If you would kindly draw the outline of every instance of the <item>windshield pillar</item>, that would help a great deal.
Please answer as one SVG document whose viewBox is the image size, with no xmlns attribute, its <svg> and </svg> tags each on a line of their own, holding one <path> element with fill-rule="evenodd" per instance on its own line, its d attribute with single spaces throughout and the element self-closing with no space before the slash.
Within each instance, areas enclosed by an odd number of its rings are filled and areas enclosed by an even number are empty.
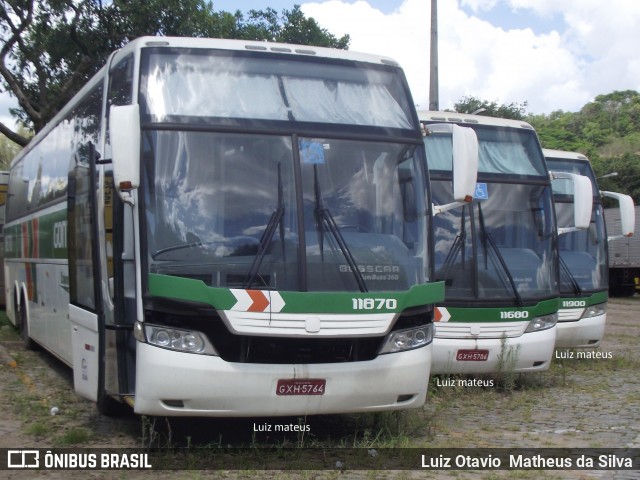
<svg viewBox="0 0 640 480">
<path fill-rule="evenodd" d="M 297 234 L 299 239 L 298 246 L 298 264 L 299 286 L 300 291 L 304 292 L 308 291 L 308 280 L 306 252 L 306 238 L 304 212 L 302 208 L 297 208 Z M 301 160 L 299 148 L 293 148 L 293 162 L 294 166 L 293 170 L 295 185 L 295 195 L 297 205 L 303 205 L 303 200 L 302 179 L 300 166 Z M 292 145 L 296 146 L 300 144 L 298 135 L 292 134 Z"/>
</svg>

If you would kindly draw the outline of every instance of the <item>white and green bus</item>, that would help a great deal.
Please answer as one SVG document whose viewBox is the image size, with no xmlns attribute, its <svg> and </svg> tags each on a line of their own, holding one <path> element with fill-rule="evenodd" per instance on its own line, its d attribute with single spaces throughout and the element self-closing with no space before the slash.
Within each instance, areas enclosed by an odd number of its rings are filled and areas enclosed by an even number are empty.
<svg viewBox="0 0 640 480">
<path fill-rule="evenodd" d="M 609 283 L 608 270 L 608 242 L 615 238 L 607 238 L 602 200 L 602 196 L 614 198 L 619 203 L 620 223 L 622 231 L 621 237 L 633 235 L 635 216 L 633 201 L 628 195 L 598 190 L 595 176 L 587 157 L 580 153 L 543 149 L 548 167 L 554 171 L 572 173 L 582 175 L 590 179 L 593 190 L 593 206 L 590 226 L 587 230 L 569 232 L 559 238 L 560 283 L 561 305 L 558 316 L 556 348 L 594 348 L 599 346 L 605 330 Z M 573 219 L 574 194 L 571 183 L 565 179 L 557 179 L 552 182 L 557 221 L 560 227 L 570 225 Z"/>
<path fill-rule="evenodd" d="M 436 206 L 451 203 L 450 186 L 453 178 L 448 134 L 440 129 L 441 124 L 451 124 L 473 130 L 478 137 L 479 155 L 476 191 L 472 203 L 441 212 L 434 217 L 436 279 L 445 282 L 445 301 L 436 305 L 432 374 L 477 374 L 503 371 L 526 372 L 547 370 L 553 357 L 559 304 L 558 241 L 550 177 L 536 133 L 527 122 L 448 112 L 418 112 L 426 132 L 425 143 L 435 211 L 444 210 Z M 579 197 L 588 200 L 588 207 L 576 201 L 576 226 L 587 228 L 591 201 L 590 185 L 587 178 L 566 174 L 576 184 Z"/>
<path fill-rule="evenodd" d="M 418 407 L 424 402 L 430 370 L 433 304 L 444 299 L 444 283 L 433 281 L 431 210 L 420 126 L 402 69 L 392 59 L 332 49 L 229 40 L 143 37 L 112 54 L 107 63 L 11 164 L 6 232 L 7 316 L 18 326 L 26 343 L 37 342 L 73 368 L 75 389 L 106 413 L 126 402 L 139 414 L 187 416 L 269 416 L 388 410 Z M 472 167 L 461 170 L 459 181 L 473 188 Z"/>
<path fill-rule="evenodd" d="M 0 288 L 2 292 L 5 291 L 4 270 L 4 230 L 6 207 L 6 202 L 8 185 L 9 171 L 0 171 Z M 5 295 L 2 293 L 0 296 L 0 307 L 5 308 Z"/>
</svg>

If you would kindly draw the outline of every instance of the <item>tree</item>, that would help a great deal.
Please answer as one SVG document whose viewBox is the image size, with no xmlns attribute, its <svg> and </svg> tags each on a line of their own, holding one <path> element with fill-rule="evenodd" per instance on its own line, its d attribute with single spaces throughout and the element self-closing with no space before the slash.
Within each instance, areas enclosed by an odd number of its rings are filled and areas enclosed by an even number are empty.
<svg viewBox="0 0 640 480">
<path fill-rule="evenodd" d="M 313 18 L 306 18 L 299 5 L 295 5 L 292 11 L 284 10 L 282 16 L 278 16 L 277 12 L 272 7 L 262 11 L 250 10 L 249 15 L 250 19 L 247 23 L 251 26 L 250 31 L 256 33 L 253 37 L 247 32 L 243 38 L 268 40 L 277 42 L 347 49 L 349 44 L 349 36 L 345 35 L 339 39 L 325 29 L 321 28 Z"/>
<path fill-rule="evenodd" d="M 454 105 L 454 111 L 461 113 L 478 113 L 485 116 L 521 120 L 525 119 L 526 113 L 527 101 L 521 104 L 513 103 L 499 105 L 497 101 L 490 102 L 471 96 L 466 96 Z"/>
<path fill-rule="evenodd" d="M 584 153 L 589 158 L 597 177 L 613 172 L 618 172 L 618 176 L 602 179 L 601 188 L 631 194 L 637 204 L 640 200 L 640 132 L 640 93 L 628 89 L 597 96 L 594 100 L 583 106 L 579 112 L 572 113 L 558 111 L 548 115 L 530 116 L 527 120 L 535 127 L 543 147 Z"/>
<path fill-rule="evenodd" d="M 5 136 L 0 136 L 0 170 L 8 170 L 12 159 L 17 155 L 20 150 L 20 148 L 16 143 L 11 141 Z"/>
<path fill-rule="evenodd" d="M 526 102 L 519 104 L 500 105 L 473 97 L 465 97 L 455 105 L 456 111 L 470 113 L 481 109 L 483 115 L 507 118 L 523 119 L 529 122 L 535 129 L 543 147 L 554 149 L 578 152 L 586 155 L 590 160 L 596 175 L 600 176 L 613 172 L 618 172 L 618 176 L 601 179 L 600 188 L 632 195 L 636 204 L 640 203 L 640 93 L 632 90 L 625 90 L 596 96 L 594 100 L 583 106 L 579 112 L 566 112 L 559 110 L 543 115 L 525 115 Z"/>
<path fill-rule="evenodd" d="M 16 97 L 20 106 L 11 112 L 25 126 L 36 133 L 44 127 L 81 87 L 106 61 L 110 52 L 143 35 L 210 37 L 278 41 L 346 49 L 349 43 L 349 35 L 338 38 L 319 26 L 314 19 L 305 17 L 297 4 L 292 10 L 284 10 L 280 16 L 271 8 L 261 11 L 250 11 L 247 21 L 240 12 L 215 12 L 211 0 L 114 0 L 106 3 L 101 0 L 0 0 L 0 37 L 4 42 L 0 49 L 0 92 L 7 92 Z M 0 123 L 0 133 L 23 147 L 28 143 L 28 138 Z"/>
<path fill-rule="evenodd" d="M 578 130 L 570 126 L 575 123 L 575 113 L 559 111 L 553 111 L 550 115 L 530 115 L 526 119 L 535 129 L 542 145 L 545 148 L 570 151 L 576 151 L 591 156 L 595 154 L 595 147 L 587 142 Z"/>
<path fill-rule="evenodd" d="M 604 179 L 599 183 L 599 187 L 603 190 L 617 191 L 623 193 L 631 195 L 636 205 L 640 203 L 640 155 L 635 155 L 630 153 L 626 153 L 620 156 L 608 158 L 597 157 L 591 160 L 594 171 L 597 177 L 604 175 L 608 173 L 617 172 L 617 176 Z"/>
</svg>

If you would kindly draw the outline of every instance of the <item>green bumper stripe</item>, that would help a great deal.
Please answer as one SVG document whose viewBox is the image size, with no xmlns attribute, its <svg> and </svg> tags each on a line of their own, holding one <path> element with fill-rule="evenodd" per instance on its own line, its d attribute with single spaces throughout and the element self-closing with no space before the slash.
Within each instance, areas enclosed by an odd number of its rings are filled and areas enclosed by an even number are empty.
<svg viewBox="0 0 640 480">
<path fill-rule="evenodd" d="M 526 307 L 510 307 L 488 308 L 466 307 L 445 307 L 450 315 L 449 322 L 459 322 L 463 323 L 476 322 L 504 322 L 530 320 L 538 316 L 546 315 L 556 313 L 560 307 L 560 298 L 554 298 L 542 301 L 532 306 Z M 516 316 L 516 318 L 509 318 L 508 312 L 527 312 L 526 316 Z"/>
<path fill-rule="evenodd" d="M 444 301 L 444 282 L 437 282 L 428 284 L 416 285 L 407 291 L 401 292 L 300 292 L 282 291 L 278 292 L 282 298 L 284 305 L 279 312 L 283 313 L 393 313 L 400 312 L 408 308 L 432 304 Z M 219 310 L 231 310 L 238 301 L 230 289 L 209 287 L 202 281 L 178 277 L 155 274 L 149 274 L 149 293 L 155 296 L 202 303 L 210 305 Z M 353 299 L 368 299 L 365 303 Z M 393 299 L 397 302 L 387 302 L 386 299 Z M 269 291 L 264 291 L 265 295 L 269 295 Z"/>
<path fill-rule="evenodd" d="M 608 289 L 607 291 L 597 292 L 589 296 L 563 296 L 561 299 L 561 308 L 573 308 L 579 306 L 589 306 L 604 303 L 608 301 Z M 576 304 L 570 302 L 586 302 L 583 304 Z"/>
</svg>

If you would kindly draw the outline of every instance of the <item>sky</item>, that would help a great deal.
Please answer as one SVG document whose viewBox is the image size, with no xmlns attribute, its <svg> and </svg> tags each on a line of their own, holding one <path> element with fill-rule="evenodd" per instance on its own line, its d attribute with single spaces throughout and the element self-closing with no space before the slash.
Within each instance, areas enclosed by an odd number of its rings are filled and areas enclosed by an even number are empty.
<svg viewBox="0 0 640 480">
<path fill-rule="evenodd" d="M 440 109 L 450 109 L 466 95 L 500 103 L 526 104 L 527 113 L 547 114 L 557 110 L 575 112 L 598 95 L 620 90 L 640 90 L 640 0 L 438 0 L 439 94 Z M 247 12 L 271 7 L 280 12 L 298 3 L 306 16 L 315 18 L 322 28 L 337 36 L 350 35 L 350 50 L 383 55 L 394 58 L 404 68 L 416 105 L 422 109 L 428 108 L 430 0 L 320 0 L 312 2 L 301 0 L 213 0 L 214 10 Z M 0 120 L 7 120 L 7 99 L 3 95 L 0 99 Z"/>
</svg>

